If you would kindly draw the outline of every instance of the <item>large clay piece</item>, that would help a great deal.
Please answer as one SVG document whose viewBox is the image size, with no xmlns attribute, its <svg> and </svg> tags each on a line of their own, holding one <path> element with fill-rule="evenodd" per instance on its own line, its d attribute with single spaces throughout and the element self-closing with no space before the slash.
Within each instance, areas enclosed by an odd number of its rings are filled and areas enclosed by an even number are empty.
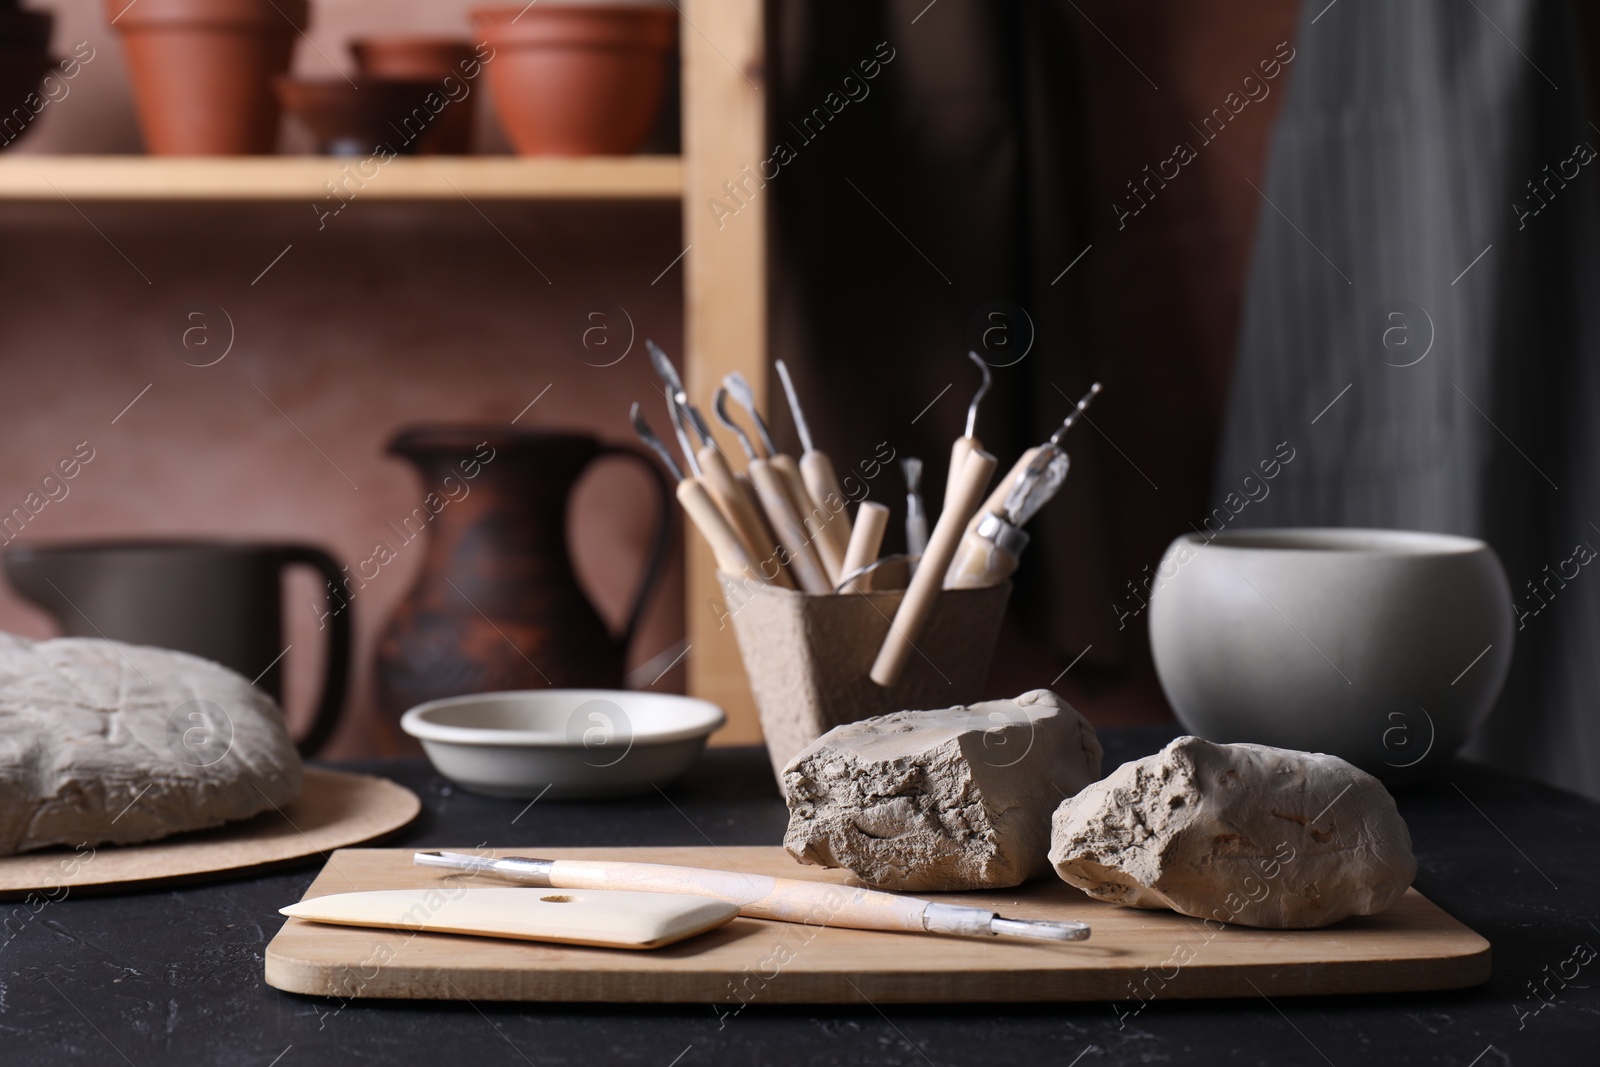
<svg viewBox="0 0 1600 1067">
<path fill-rule="evenodd" d="M 53 845 L 128 844 L 215 826 L 289 804 L 299 795 L 303 770 L 275 702 L 241 676 L 207 660 L 179 652 L 94 639 L 67 638 L 39 642 L 0 633 L 0 856 Z"/>
<path fill-rule="evenodd" d="M 1046 858 L 1052 809 L 1099 777 L 1102 751 L 1090 724 L 1049 690 L 1035 690 L 1013 699 L 931 711 L 903 711 L 837 727 L 796 756 L 782 775 L 791 818 L 784 845 L 800 862 L 849 869 L 865 884 L 880 889 L 934 891 L 1011 887 L 1050 870 Z"/>
<path fill-rule="evenodd" d="M 1128 764 L 1061 804 L 1054 817 L 1049 858 L 1060 877 L 1099 900 L 1141 908 L 1169 909 L 1194 917 L 1262 928 L 1310 928 L 1385 910 L 1403 895 L 1417 872 L 1408 831 L 1390 794 L 1377 779 L 1335 756 L 1246 744 L 1219 745 L 1191 736 L 1178 738 L 1157 754 Z"/>
<path fill-rule="evenodd" d="M 639 149 L 655 124 L 665 93 L 669 57 L 676 46 L 678 13 L 674 7 L 568 4 L 483 8 L 471 12 L 475 28 L 495 51 L 487 67 L 497 117 L 518 154 L 575 156 L 632 153 Z"/>
<path fill-rule="evenodd" d="M 294 45 L 309 22 L 309 0 L 138 0 L 105 0 L 106 16 L 120 33 L 133 86 L 139 120 L 148 153 L 160 155 L 230 155 L 271 153 L 276 144 L 280 110 L 270 82 L 288 69 Z"/>
</svg>

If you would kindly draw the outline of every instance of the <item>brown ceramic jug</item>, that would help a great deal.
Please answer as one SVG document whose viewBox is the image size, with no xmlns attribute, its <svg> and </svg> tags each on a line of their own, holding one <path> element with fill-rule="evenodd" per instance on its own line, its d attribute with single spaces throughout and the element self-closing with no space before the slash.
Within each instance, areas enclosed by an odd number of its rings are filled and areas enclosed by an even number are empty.
<svg viewBox="0 0 1600 1067">
<path fill-rule="evenodd" d="M 666 554 L 671 490 L 652 460 L 632 448 L 608 445 L 581 434 L 508 431 L 497 427 L 438 426 L 405 429 L 389 444 L 388 452 L 411 461 L 421 474 L 424 494 L 420 506 L 399 526 L 407 537 L 425 530 L 427 543 L 420 577 L 388 623 L 377 649 L 378 701 L 392 718 L 421 702 L 465 693 L 551 687 L 622 688 L 625 653 Z M 573 486 L 593 461 L 604 456 L 628 456 L 648 466 L 659 489 L 661 514 L 648 563 L 620 634 L 612 635 L 577 582 L 567 547 L 567 508 Z"/>
</svg>

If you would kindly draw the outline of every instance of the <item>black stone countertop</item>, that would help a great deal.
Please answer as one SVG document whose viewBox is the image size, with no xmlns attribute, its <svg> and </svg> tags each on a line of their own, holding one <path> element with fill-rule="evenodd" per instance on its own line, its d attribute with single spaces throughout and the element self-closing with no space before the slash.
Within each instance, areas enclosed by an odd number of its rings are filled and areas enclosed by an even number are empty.
<svg viewBox="0 0 1600 1067">
<path fill-rule="evenodd" d="M 1432 994 L 1151 1002 L 1005 1006 L 764 1007 L 755 1003 L 724 1019 L 709 1006 L 612 1006 L 322 1000 L 281 993 L 263 983 L 264 948 L 283 922 L 275 909 L 300 898 L 316 867 L 199 885 L 107 896 L 73 895 L 31 911 L 14 902 L 0 906 L 0 1064 L 215 1064 L 290 1067 L 375 1064 L 699 1067 L 706 1064 L 1033 1064 L 1072 1067 L 1142 1063 L 1265 1065 L 1411 1063 L 1478 1067 L 1600 1063 L 1600 804 L 1470 765 L 1460 764 L 1438 784 L 1399 793 L 1420 864 L 1417 888 L 1493 942 L 1494 977 L 1476 989 Z M 510 802 L 467 795 L 415 760 L 346 765 L 391 777 L 419 793 L 425 813 L 395 844 L 516 846 L 733 845 L 778 843 L 787 820 L 762 753 L 755 749 L 710 750 L 687 779 L 662 795 L 609 803 Z M 1156 750 L 1171 734 L 1160 728 L 1105 732 L 1108 767 Z"/>
</svg>

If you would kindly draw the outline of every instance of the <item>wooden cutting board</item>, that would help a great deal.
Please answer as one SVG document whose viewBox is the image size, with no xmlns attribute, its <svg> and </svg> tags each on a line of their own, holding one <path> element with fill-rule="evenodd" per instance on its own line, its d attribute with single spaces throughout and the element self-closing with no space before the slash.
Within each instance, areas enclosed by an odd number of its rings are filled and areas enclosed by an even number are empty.
<svg viewBox="0 0 1600 1067">
<path fill-rule="evenodd" d="M 59 900 L 63 894 L 90 891 L 111 891 L 193 880 L 294 863 L 346 846 L 381 840 L 408 825 L 420 811 L 420 800 L 409 790 L 387 779 L 307 766 L 301 795 L 280 810 L 269 810 L 249 819 L 141 844 L 51 849 L 0 858 L 0 899 Z"/>
<path fill-rule="evenodd" d="M 953 903 L 980 905 L 1013 917 L 1081 920 L 1094 925 L 1090 941 L 1072 944 L 1023 943 L 813 927 L 744 918 L 664 949 L 641 952 L 330 926 L 290 918 L 266 949 L 267 984 L 289 992 L 342 997 L 598 1002 L 823 1004 L 1117 1000 L 1390 992 L 1466 987 L 1486 981 L 1490 972 L 1490 944 L 1412 889 L 1382 916 L 1352 919 L 1323 930 L 1273 931 L 1207 926 L 1192 918 L 1098 903 L 1052 877 L 1010 891 L 939 895 Z M 335 853 L 305 895 L 446 885 L 507 885 L 503 880 L 414 866 L 410 850 L 344 849 Z M 778 847 L 517 850 L 506 854 L 558 858 L 619 859 L 733 869 L 746 873 L 849 883 L 849 874 L 799 865 Z"/>
</svg>

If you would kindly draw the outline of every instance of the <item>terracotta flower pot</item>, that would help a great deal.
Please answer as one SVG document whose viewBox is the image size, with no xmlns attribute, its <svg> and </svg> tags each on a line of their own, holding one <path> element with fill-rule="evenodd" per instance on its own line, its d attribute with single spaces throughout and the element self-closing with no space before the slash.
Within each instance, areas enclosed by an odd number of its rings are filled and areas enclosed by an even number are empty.
<svg viewBox="0 0 1600 1067">
<path fill-rule="evenodd" d="M 440 135 L 439 122 L 449 107 L 435 115 L 424 100 L 437 88 L 432 81 L 420 79 L 378 78 L 362 75 L 354 86 L 342 77 L 299 79 L 281 76 L 273 84 L 283 107 L 312 133 L 319 153 L 336 156 L 363 157 L 375 154 L 380 144 L 396 155 L 425 154 Z"/>
<path fill-rule="evenodd" d="M 229 155 L 269 153 L 275 148 L 280 111 L 271 78 L 288 70 L 295 41 L 309 21 L 309 0 L 141 0 L 130 7 L 125 0 L 106 0 L 107 19 L 116 18 L 133 84 L 136 107 L 148 152 L 161 155 Z"/>
<path fill-rule="evenodd" d="M 663 102 L 669 57 L 677 38 L 677 11 L 670 7 L 588 6 L 538 6 L 489 8 L 472 11 L 474 26 L 496 53 L 486 65 L 498 119 L 516 150 L 523 155 L 572 155 L 627 154 L 637 150 L 649 134 Z"/>
<path fill-rule="evenodd" d="M 435 115 L 431 136 L 421 141 L 420 154 L 470 154 L 476 101 L 480 83 L 464 75 L 475 60 L 475 49 L 470 40 L 419 36 L 376 36 L 351 40 L 350 47 L 362 74 L 379 78 L 427 81 L 450 102 Z"/>
</svg>

